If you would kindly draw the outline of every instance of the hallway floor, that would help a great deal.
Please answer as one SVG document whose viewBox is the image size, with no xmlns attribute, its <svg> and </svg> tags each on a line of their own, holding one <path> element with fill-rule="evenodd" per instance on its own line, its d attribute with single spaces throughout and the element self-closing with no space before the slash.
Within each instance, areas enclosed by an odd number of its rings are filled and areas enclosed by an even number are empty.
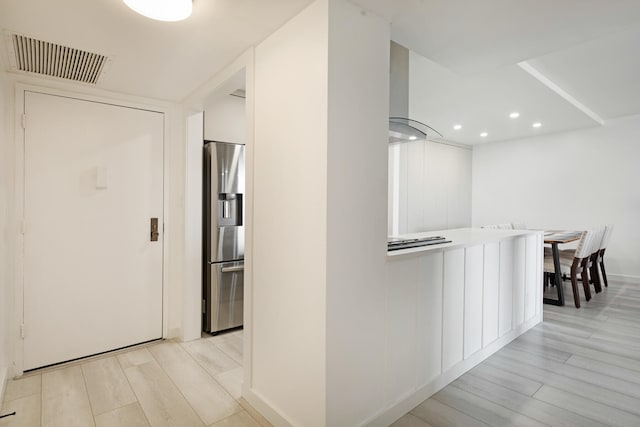
<svg viewBox="0 0 640 427">
<path fill-rule="evenodd" d="M 0 426 L 95 426 L 99 427 L 124 426 L 176 426 L 255 427 L 270 425 L 240 397 L 242 378 L 242 331 L 235 331 L 186 343 L 162 341 L 59 366 L 35 371 L 8 383 L 1 414 L 17 411 L 15 416 L 0 419 Z"/>
</svg>

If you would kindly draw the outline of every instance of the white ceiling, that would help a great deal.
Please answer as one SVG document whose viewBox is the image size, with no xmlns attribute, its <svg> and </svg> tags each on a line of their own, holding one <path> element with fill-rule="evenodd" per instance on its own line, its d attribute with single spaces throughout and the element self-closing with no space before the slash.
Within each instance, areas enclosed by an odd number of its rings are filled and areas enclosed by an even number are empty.
<svg viewBox="0 0 640 427">
<path fill-rule="evenodd" d="M 159 99 L 178 101 L 182 99 L 250 47 L 260 41 L 309 4 L 313 0 L 194 0 L 192 17 L 180 22 L 161 22 L 142 17 L 131 10 L 120 0 L 0 0 L 0 28 L 58 44 L 109 56 L 113 60 L 97 86 L 103 89 Z M 2 42 L 2 51 L 6 56 L 6 48 Z M 8 64 L 5 56 L 3 63 Z"/>
<path fill-rule="evenodd" d="M 445 140 L 472 145 L 476 143 L 518 138 L 542 133 L 557 132 L 596 125 L 598 124 L 516 65 L 470 76 L 461 76 L 438 64 L 417 54 L 412 53 L 410 57 L 410 72 L 409 115 L 419 121 L 423 120 L 442 134 Z M 510 112 L 520 112 L 520 117 L 516 119 L 509 118 Z M 531 127 L 536 121 L 544 125 L 537 129 Z M 459 131 L 452 128 L 457 124 L 464 126 Z M 488 136 L 484 138 L 480 137 L 480 132 L 487 132 Z"/>
<path fill-rule="evenodd" d="M 392 24 L 392 39 L 420 55 L 412 55 L 410 101 L 412 118 L 424 122 L 438 130 L 449 141 L 470 144 L 513 139 L 600 125 L 600 120 L 594 120 L 580 108 L 595 112 L 603 120 L 640 113 L 640 19 L 640 0 L 410 0 L 353 0 L 358 4 L 388 19 Z M 526 61 L 570 98 L 582 105 L 578 107 L 550 89 L 516 64 Z M 520 112 L 520 117 L 514 121 L 507 116 L 514 111 Z M 535 130 L 530 126 L 538 120 L 543 126 Z M 452 126 L 457 123 L 464 125 L 460 131 L 454 131 Z M 479 136 L 481 132 L 488 132 L 486 139 Z"/>
<path fill-rule="evenodd" d="M 640 0 L 352 0 L 357 4 L 389 20 L 394 40 L 422 56 L 416 57 L 412 80 L 419 81 L 411 95 L 417 119 L 435 127 L 449 140 L 468 144 L 524 137 L 539 134 L 599 125 L 564 98 L 558 95 L 517 65 L 519 61 L 526 61 L 572 97 L 606 120 L 624 115 L 640 113 L 640 61 Z M 247 49 L 260 41 L 314 0 L 194 0 L 193 15 L 185 21 L 172 23 L 154 21 L 135 14 L 119 0 L 0 0 L 0 28 L 63 45 L 110 56 L 113 60 L 98 87 L 102 89 L 166 100 L 180 101 Z M 507 118 L 508 113 L 517 110 L 522 114 L 516 122 Z M 2 63 L 7 64 L 7 50 L 1 42 Z M 454 133 L 450 126 L 461 122 L 463 130 Z M 544 124 L 535 131 L 530 125 L 536 119 Z M 478 136 L 483 130 L 490 134 L 485 140 Z"/>
</svg>

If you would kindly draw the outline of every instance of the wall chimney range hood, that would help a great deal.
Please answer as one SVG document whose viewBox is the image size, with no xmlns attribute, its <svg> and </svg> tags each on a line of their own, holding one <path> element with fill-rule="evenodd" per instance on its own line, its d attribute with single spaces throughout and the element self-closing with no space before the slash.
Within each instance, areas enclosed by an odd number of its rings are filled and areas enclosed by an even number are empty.
<svg viewBox="0 0 640 427">
<path fill-rule="evenodd" d="M 439 132 L 427 125 L 419 121 L 407 118 L 409 115 L 409 68 L 410 54 L 408 49 L 401 45 L 391 41 L 390 50 L 390 88 L 389 109 L 390 113 L 389 124 L 389 144 L 398 143 L 422 141 L 428 140 L 436 134 L 443 137 Z"/>
</svg>

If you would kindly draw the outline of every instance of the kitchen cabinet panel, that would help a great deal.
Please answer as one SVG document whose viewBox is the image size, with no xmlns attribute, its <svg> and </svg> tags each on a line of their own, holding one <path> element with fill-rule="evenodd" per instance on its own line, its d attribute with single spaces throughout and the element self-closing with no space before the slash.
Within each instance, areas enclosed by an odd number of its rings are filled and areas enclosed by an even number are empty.
<svg viewBox="0 0 640 427">
<path fill-rule="evenodd" d="M 464 282 L 465 254 L 464 249 L 455 249 L 444 253 L 443 307 L 442 368 L 443 372 L 445 372 L 454 365 L 463 360 L 464 304 Z"/>
<path fill-rule="evenodd" d="M 418 343 L 417 347 L 418 355 L 417 377 L 419 382 L 418 386 L 423 386 L 442 373 L 442 320 L 443 288 L 443 252 L 420 257 L 418 267 L 418 274 L 419 282 L 417 298 L 418 310 Z"/>
<path fill-rule="evenodd" d="M 498 339 L 499 309 L 499 286 L 500 270 L 499 266 L 500 256 L 500 248 L 499 243 L 488 243 L 484 245 L 484 260 L 483 283 L 483 347 Z"/>
<path fill-rule="evenodd" d="M 541 253 L 538 236 L 526 236 L 526 245 L 525 254 L 526 258 L 525 263 L 525 297 L 524 302 L 525 306 L 524 317 L 526 321 L 536 315 L 536 307 L 538 300 L 538 290 L 541 286 L 541 283 L 538 283 L 538 274 L 532 274 L 536 271 L 539 258 L 539 252 Z"/>
<path fill-rule="evenodd" d="M 501 337 L 511 330 L 513 326 L 513 272 L 514 244 L 513 240 L 505 240 L 500 242 L 500 255 L 499 304 L 499 337 Z"/>
<path fill-rule="evenodd" d="M 513 276 L 513 288 L 514 292 L 513 299 L 513 326 L 516 327 L 524 323 L 525 317 L 525 257 L 526 241 L 525 237 L 520 237 L 514 241 Z"/>
<path fill-rule="evenodd" d="M 465 249 L 464 302 L 464 358 L 467 358 L 482 348 L 483 317 L 483 245 L 469 247 Z"/>
</svg>

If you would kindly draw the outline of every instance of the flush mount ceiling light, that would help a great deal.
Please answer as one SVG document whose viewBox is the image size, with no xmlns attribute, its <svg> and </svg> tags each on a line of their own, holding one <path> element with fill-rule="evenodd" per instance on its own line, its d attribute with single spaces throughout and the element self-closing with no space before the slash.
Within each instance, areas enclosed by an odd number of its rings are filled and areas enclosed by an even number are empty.
<svg viewBox="0 0 640 427">
<path fill-rule="evenodd" d="M 483 137 L 483 138 L 488 136 L 488 133 L 487 132 L 483 132 L 479 135 L 482 137 Z"/>
<path fill-rule="evenodd" d="M 539 128 L 543 125 L 539 122 L 535 122 L 537 123 L 533 123 L 532 127 L 537 128 Z"/>
<path fill-rule="evenodd" d="M 520 116 L 519 112 L 513 112 L 511 113 L 510 113 L 509 117 L 513 119 L 518 118 Z"/>
<path fill-rule="evenodd" d="M 144 16 L 155 20 L 166 21 L 178 21 L 183 20 L 190 16 L 192 12 L 192 0 L 122 0 L 129 8 Z"/>
<path fill-rule="evenodd" d="M 456 130 L 460 130 L 462 127 L 462 125 L 458 124 L 457 124 L 453 126 L 453 129 Z"/>
</svg>

